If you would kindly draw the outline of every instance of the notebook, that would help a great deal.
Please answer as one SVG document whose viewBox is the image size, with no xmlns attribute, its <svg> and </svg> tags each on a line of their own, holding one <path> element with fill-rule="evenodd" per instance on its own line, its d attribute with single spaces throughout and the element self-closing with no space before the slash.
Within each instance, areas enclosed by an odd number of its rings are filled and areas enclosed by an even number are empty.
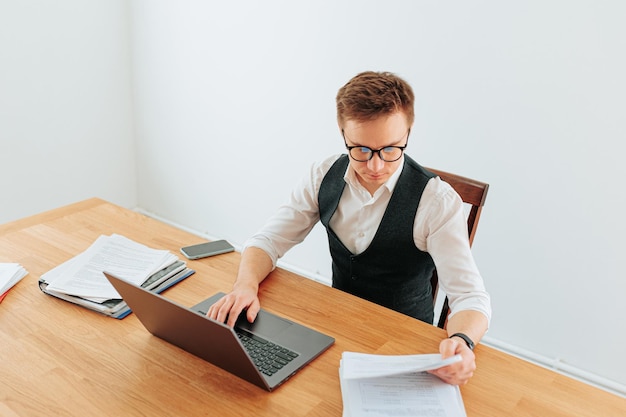
<svg viewBox="0 0 626 417">
<path fill-rule="evenodd" d="M 143 325 L 150 333 L 243 379 L 268 391 L 272 391 L 326 350 L 334 343 L 334 338 L 264 310 L 260 311 L 254 323 L 249 323 L 243 316 L 234 328 L 206 317 L 206 313 L 211 305 L 222 297 L 224 293 L 218 293 L 189 309 L 173 301 L 105 272 L 106 277 L 122 297 Z M 245 350 L 244 343 L 254 345 L 258 352 Z M 267 350 L 272 357 L 266 360 Z"/>
</svg>

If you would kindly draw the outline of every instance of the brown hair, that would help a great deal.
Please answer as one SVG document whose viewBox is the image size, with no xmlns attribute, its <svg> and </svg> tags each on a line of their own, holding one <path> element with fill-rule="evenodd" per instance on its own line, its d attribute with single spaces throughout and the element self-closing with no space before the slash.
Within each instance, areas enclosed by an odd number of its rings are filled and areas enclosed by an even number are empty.
<svg viewBox="0 0 626 417">
<path fill-rule="evenodd" d="M 366 71 L 357 75 L 340 88 L 336 97 L 338 124 L 342 127 L 347 120 L 353 120 L 361 122 L 374 120 L 381 116 L 388 115 L 401 111 L 406 115 L 410 127 L 414 122 L 414 95 L 412 89 L 408 83 L 391 72 L 382 72 Z"/>
</svg>

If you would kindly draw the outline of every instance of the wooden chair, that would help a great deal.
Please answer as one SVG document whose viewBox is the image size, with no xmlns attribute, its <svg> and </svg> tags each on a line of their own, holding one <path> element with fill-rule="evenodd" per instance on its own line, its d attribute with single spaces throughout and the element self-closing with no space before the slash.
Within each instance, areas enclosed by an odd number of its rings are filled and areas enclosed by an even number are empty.
<svg viewBox="0 0 626 417">
<path fill-rule="evenodd" d="M 459 194 L 464 203 L 471 205 L 467 220 L 470 247 L 472 245 L 476 232 L 482 209 L 484 205 L 489 187 L 489 184 L 454 174 L 430 168 L 425 168 L 437 175 L 443 180 L 452 186 L 455 191 Z M 443 306 L 437 322 L 438 327 L 445 329 L 449 312 L 448 300 L 447 295 L 444 300 Z M 433 305 L 435 305 L 438 292 L 438 278 L 436 269 L 431 279 L 432 290 L 433 294 Z"/>
</svg>

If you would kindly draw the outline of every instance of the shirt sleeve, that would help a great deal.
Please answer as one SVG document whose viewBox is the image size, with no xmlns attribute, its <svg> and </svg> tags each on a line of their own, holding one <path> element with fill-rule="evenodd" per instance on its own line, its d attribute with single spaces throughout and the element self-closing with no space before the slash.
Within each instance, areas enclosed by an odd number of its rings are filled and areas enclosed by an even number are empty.
<svg viewBox="0 0 626 417">
<path fill-rule="evenodd" d="M 308 173 L 292 191 L 288 200 L 273 214 L 259 231 L 245 242 L 244 249 L 248 247 L 256 247 L 265 251 L 270 257 L 275 268 L 279 259 L 290 249 L 303 241 L 319 220 L 318 193 L 322 180 L 334 162 L 338 159 L 339 155 L 335 155 L 319 163 L 312 165 Z"/>
<path fill-rule="evenodd" d="M 451 316 L 460 311 L 467 310 L 479 311 L 485 315 L 490 322 L 491 316 L 491 308 L 490 297 L 486 290 L 485 286 L 470 249 L 464 204 L 460 197 L 449 184 L 442 181 L 438 176 L 428 182 L 418 209 L 415 222 L 414 234 L 416 246 L 420 249 L 428 252 L 432 257 L 436 267 L 441 289 L 448 297 Z"/>
</svg>

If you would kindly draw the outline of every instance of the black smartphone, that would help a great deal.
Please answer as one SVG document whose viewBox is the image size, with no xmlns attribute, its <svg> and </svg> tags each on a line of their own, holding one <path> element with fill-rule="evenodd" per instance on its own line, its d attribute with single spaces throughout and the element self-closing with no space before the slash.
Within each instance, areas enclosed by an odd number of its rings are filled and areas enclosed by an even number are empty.
<svg viewBox="0 0 626 417">
<path fill-rule="evenodd" d="M 182 247 L 180 250 L 183 255 L 189 259 L 193 260 L 207 257 L 220 254 L 234 251 L 234 247 L 230 243 L 225 240 L 218 240 L 209 242 Z"/>
</svg>

